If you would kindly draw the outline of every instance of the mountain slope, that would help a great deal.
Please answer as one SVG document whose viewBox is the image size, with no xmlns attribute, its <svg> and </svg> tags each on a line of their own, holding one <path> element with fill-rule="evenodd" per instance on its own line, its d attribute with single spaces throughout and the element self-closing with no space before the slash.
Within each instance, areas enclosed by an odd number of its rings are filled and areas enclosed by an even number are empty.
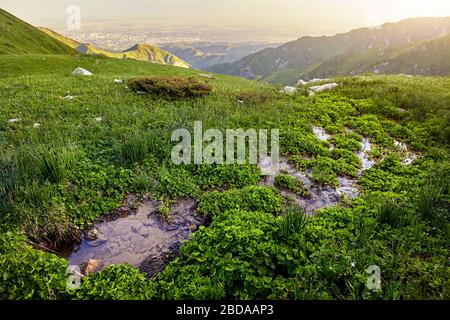
<svg viewBox="0 0 450 320">
<path fill-rule="evenodd" d="M 16 17 L 1 9 L 0 10 L 0 54 L 27 54 L 31 53 L 52 54 L 70 54 L 72 55 L 76 53 L 72 48 L 58 41 L 32 26 Z"/>
<path fill-rule="evenodd" d="M 41 30 L 57 40 L 60 41 L 81 53 L 91 55 L 98 55 L 120 59 L 130 59 L 160 64 L 164 64 L 176 66 L 178 67 L 189 68 L 189 64 L 176 56 L 162 49 L 155 46 L 144 44 L 138 44 L 127 50 L 120 52 L 112 52 L 105 50 L 99 49 L 90 44 L 81 43 L 47 28 L 41 28 Z"/>
<path fill-rule="evenodd" d="M 385 24 L 378 28 L 363 28 L 329 37 L 304 37 L 276 48 L 270 48 L 248 56 L 235 63 L 216 66 L 213 71 L 240 76 L 252 79 L 265 79 L 278 72 L 286 72 L 293 71 L 302 73 L 315 66 L 339 55 L 365 51 L 375 48 L 384 48 L 427 40 L 446 35 L 450 32 L 450 17 L 444 18 L 421 18 L 404 20 L 398 23 L 391 23 Z"/>
<path fill-rule="evenodd" d="M 365 73 L 370 72 L 376 73 L 395 74 L 401 73 L 415 75 L 436 75 L 445 76 L 450 74 L 450 34 L 430 41 L 421 42 L 411 45 L 396 47 L 392 47 L 385 50 L 380 49 L 367 51 L 360 53 L 347 54 L 336 57 L 312 69 L 306 76 L 308 78 L 313 78 L 317 77 L 322 78 Z"/>
</svg>

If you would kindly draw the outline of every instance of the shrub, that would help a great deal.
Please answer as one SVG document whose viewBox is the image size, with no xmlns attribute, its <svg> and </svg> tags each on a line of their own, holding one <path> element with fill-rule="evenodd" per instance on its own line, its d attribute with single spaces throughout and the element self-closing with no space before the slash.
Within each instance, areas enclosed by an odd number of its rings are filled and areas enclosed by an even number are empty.
<svg viewBox="0 0 450 320">
<path fill-rule="evenodd" d="M 267 103 L 271 98 L 272 97 L 270 93 L 266 91 L 260 90 L 255 90 L 253 91 L 243 91 L 236 94 L 235 97 L 238 101 L 242 101 L 244 103 L 255 105 L 261 105 Z"/>
<path fill-rule="evenodd" d="M 166 96 L 173 98 L 184 98 L 203 97 L 210 94 L 212 91 L 212 87 L 208 84 L 199 81 L 194 78 L 183 78 L 174 76 L 172 77 L 157 77 L 135 78 L 128 81 L 130 88 L 136 92 L 142 92 Z"/>
</svg>

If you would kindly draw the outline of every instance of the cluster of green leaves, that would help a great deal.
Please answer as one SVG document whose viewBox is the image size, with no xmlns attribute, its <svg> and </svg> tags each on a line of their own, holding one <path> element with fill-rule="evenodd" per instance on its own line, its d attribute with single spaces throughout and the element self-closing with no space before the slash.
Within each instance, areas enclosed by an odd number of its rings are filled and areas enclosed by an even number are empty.
<svg viewBox="0 0 450 320">
<path fill-rule="evenodd" d="M 255 211 L 271 213 L 280 213 L 282 205 L 282 200 L 278 192 L 274 188 L 254 186 L 250 186 L 242 189 L 234 189 L 224 192 L 214 191 L 203 194 L 200 198 L 197 211 L 202 214 L 209 216 L 216 216 L 226 211 L 233 209 L 240 210 Z"/>
<path fill-rule="evenodd" d="M 74 290 L 71 293 L 74 299 L 89 300 L 147 300 L 153 297 L 155 293 L 152 285 L 139 270 L 129 265 L 125 264 L 123 265 L 113 265 L 106 268 L 100 272 L 84 279 L 82 281 L 80 289 Z"/>
<path fill-rule="evenodd" d="M 311 195 L 307 189 L 304 186 L 301 180 L 300 180 L 295 177 L 285 174 L 278 174 L 275 178 L 275 185 L 279 188 L 284 189 L 290 191 L 299 196 L 306 197 L 310 197 Z"/>
<path fill-rule="evenodd" d="M 67 297 L 66 287 L 67 277 L 66 275 L 67 261 L 56 256 L 56 255 L 36 250 L 26 243 L 26 237 L 21 233 L 17 231 L 1 231 L 0 236 L 0 269 L 2 272 L 0 283 L 0 299 L 37 299 L 44 300 L 62 298 Z"/>
</svg>

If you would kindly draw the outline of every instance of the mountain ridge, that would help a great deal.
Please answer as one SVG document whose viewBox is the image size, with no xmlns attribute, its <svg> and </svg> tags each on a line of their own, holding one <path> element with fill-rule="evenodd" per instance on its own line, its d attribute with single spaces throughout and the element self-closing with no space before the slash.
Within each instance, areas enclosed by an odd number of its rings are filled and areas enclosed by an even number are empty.
<svg viewBox="0 0 450 320">
<path fill-rule="evenodd" d="M 294 72 L 300 75 L 305 73 L 309 69 L 339 55 L 365 51 L 377 48 L 385 48 L 398 45 L 403 45 L 433 39 L 450 33 L 450 16 L 440 18 L 424 18 L 406 19 L 396 23 L 387 23 L 375 28 L 361 28 L 332 36 L 321 36 L 317 37 L 305 36 L 275 48 L 269 48 L 248 56 L 232 64 L 224 64 L 213 67 L 211 71 L 239 76 L 250 79 L 266 79 L 278 72 Z"/>
</svg>

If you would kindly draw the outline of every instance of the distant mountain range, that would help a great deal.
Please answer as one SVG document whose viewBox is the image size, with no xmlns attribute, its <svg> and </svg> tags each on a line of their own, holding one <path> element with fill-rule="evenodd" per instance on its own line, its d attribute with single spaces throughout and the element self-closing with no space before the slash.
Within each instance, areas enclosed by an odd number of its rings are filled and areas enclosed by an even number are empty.
<svg viewBox="0 0 450 320">
<path fill-rule="evenodd" d="M 186 68 L 190 68 L 190 64 L 186 62 L 174 55 L 162 49 L 152 45 L 144 44 L 138 44 L 128 49 L 121 52 L 113 52 L 96 48 L 96 47 L 90 44 L 81 43 L 72 39 L 66 37 L 54 31 L 47 28 L 39 28 L 44 32 L 50 36 L 83 54 L 98 55 L 121 59 L 130 59 L 149 62 L 153 63 L 171 65 Z"/>
<path fill-rule="evenodd" d="M 181 42 L 179 43 L 171 43 L 166 45 L 162 45 L 162 48 L 174 54 L 190 64 L 195 68 L 203 70 L 209 70 L 212 66 L 225 63 L 231 63 L 237 61 L 250 54 L 260 51 L 269 47 L 274 46 L 273 44 L 263 43 L 219 43 L 197 42 L 189 43 Z"/>
<path fill-rule="evenodd" d="M 347 75 L 367 72 L 378 73 L 401 73 L 431 75 L 450 75 L 450 63 L 448 63 L 450 51 L 449 40 L 447 36 L 450 32 L 450 17 L 444 18 L 427 18 L 407 19 L 397 23 L 388 23 L 376 28 L 363 28 L 354 30 L 350 32 L 333 36 L 311 37 L 304 37 L 275 48 L 269 48 L 247 56 L 236 62 L 218 65 L 210 69 L 216 72 L 235 75 L 251 79 L 261 79 L 271 82 L 294 83 L 300 78 L 330 77 L 340 75 Z"/>
</svg>

